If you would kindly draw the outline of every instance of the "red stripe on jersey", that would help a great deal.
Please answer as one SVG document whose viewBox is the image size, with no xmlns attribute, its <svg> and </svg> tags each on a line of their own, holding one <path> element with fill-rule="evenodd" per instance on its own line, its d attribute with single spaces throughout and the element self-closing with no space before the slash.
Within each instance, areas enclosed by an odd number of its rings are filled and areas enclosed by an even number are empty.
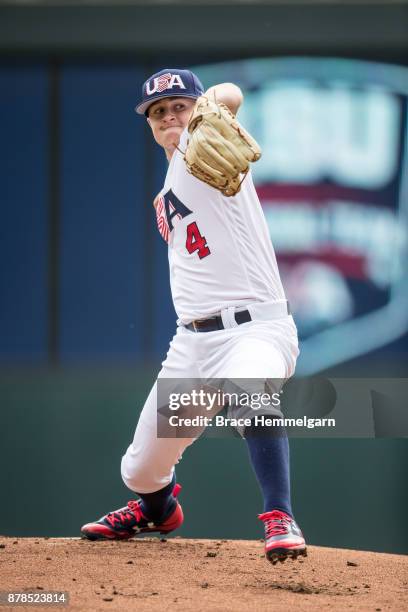
<svg viewBox="0 0 408 612">
<path fill-rule="evenodd" d="M 156 213 L 157 223 L 158 229 L 163 239 L 168 243 L 169 239 L 169 227 L 167 222 L 163 197 L 159 197 L 157 206 L 156 207 Z"/>
</svg>

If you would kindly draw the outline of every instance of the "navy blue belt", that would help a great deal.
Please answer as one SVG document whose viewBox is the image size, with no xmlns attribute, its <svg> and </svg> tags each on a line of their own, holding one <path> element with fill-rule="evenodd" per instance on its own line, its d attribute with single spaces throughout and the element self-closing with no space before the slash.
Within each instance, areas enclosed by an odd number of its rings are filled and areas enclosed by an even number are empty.
<svg viewBox="0 0 408 612">
<path fill-rule="evenodd" d="M 209 332 L 214 331 L 221 330 L 225 329 L 222 319 L 220 315 L 201 320 L 196 320 L 186 325 L 185 324 L 185 328 L 191 331 L 198 332 Z M 251 316 L 248 310 L 245 310 L 234 313 L 234 318 L 238 325 L 249 322 L 252 320 Z"/>
</svg>

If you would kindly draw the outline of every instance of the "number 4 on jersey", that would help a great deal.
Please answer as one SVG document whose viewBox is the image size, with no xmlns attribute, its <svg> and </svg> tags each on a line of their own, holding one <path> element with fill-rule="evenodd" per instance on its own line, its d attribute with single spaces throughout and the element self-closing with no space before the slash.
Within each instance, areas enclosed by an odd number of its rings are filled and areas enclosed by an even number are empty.
<svg viewBox="0 0 408 612">
<path fill-rule="evenodd" d="M 186 250 L 191 254 L 197 251 L 200 259 L 201 259 L 209 255 L 211 252 L 207 245 L 205 237 L 201 235 L 196 222 L 192 222 L 187 227 Z"/>
</svg>

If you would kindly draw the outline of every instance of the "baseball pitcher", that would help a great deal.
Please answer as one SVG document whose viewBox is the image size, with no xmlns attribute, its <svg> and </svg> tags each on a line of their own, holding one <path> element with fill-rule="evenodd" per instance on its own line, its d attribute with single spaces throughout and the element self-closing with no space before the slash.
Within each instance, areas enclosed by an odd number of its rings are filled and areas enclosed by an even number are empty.
<svg viewBox="0 0 408 612">
<path fill-rule="evenodd" d="M 164 150 L 169 164 L 163 187 L 154 200 L 158 229 L 168 246 L 172 298 L 178 316 L 177 328 L 157 379 L 237 379 L 286 380 L 294 374 L 298 350 L 297 331 L 286 300 L 266 222 L 252 179 L 250 165 L 260 158 L 261 152 L 257 143 L 238 121 L 236 115 L 243 101 L 242 91 L 232 83 L 217 84 L 205 91 L 197 76 L 188 70 L 167 68 L 151 76 L 143 85 L 142 98 L 135 111 L 145 117 L 155 140 Z M 184 515 L 177 497 L 181 487 L 176 482 L 175 467 L 187 446 L 193 443 L 198 436 L 162 437 L 157 432 L 158 384 L 156 380 L 141 413 L 133 440 L 122 459 L 121 470 L 123 481 L 140 498 L 82 527 L 82 534 L 89 539 L 126 539 L 140 533 L 169 533 L 181 526 Z M 265 528 L 265 555 L 273 563 L 306 554 L 305 540 L 294 518 L 291 504 L 289 470 L 289 446 L 285 430 L 281 426 L 259 425 L 252 419 L 240 431 L 248 447 L 249 457 L 263 495 L 264 507 L 259 517 Z M 272 414 L 281 414 L 278 408 L 270 410 Z"/>
</svg>

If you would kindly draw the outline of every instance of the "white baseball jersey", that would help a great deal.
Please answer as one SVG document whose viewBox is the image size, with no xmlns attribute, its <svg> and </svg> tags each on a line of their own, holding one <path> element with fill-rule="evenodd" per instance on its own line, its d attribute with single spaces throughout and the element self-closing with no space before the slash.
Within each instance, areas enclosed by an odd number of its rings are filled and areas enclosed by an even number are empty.
<svg viewBox="0 0 408 612">
<path fill-rule="evenodd" d="M 281 300 L 285 298 L 267 225 L 250 172 L 243 182 L 239 193 L 232 197 L 225 197 L 217 190 L 189 174 L 181 152 L 176 150 L 171 159 L 163 188 L 156 199 L 156 212 L 159 231 L 169 246 L 170 281 L 173 300 L 179 324 L 186 324 L 194 320 L 211 316 L 230 306 L 244 306 L 250 303 Z M 188 133 L 186 128 L 181 135 L 179 147 L 183 152 L 187 146 Z"/>
</svg>

